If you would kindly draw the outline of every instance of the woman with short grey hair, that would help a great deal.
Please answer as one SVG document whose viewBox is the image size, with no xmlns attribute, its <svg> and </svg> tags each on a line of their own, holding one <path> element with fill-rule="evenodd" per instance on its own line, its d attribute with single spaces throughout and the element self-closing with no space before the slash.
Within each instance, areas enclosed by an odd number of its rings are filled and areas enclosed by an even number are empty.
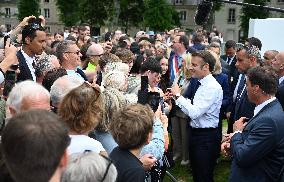
<svg viewBox="0 0 284 182">
<path fill-rule="evenodd" d="M 87 152 L 83 153 L 76 153 L 71 155 L 66 169 L 62 175 L 61 180 L 61 182 L 87 182 L 91 181 L 98 182 L 114 182 L 116 181 L 117 173 L 116 167 L 114 165 L 111 161 L 111 160 L 106 157 L 101 155 L 94 152 Z"/>
</svg>

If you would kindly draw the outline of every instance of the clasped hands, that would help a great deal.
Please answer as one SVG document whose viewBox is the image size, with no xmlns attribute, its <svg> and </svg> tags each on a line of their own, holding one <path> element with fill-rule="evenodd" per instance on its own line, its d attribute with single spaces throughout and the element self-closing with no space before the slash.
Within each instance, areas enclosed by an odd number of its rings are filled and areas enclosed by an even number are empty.
<svg viewBox="0 0 284 182">
<path fill-rule="evenodd" d="M 226 157 L 230 157 L 231 155 L 230 145 L 231 139 L 234 135 L 234 134 L 239 133 L 241 133 L 246 125 L 247 123 L 246 124 L 247 118 L 245 117 L 241 117 L 239 120 L 235 121 L 234 125 L 233 126 L 233 130 L 234 132 L 229 134 L 225 134 L 224 137 L 224 138 L 221 143 L 221 151 Z"/>
</svg>

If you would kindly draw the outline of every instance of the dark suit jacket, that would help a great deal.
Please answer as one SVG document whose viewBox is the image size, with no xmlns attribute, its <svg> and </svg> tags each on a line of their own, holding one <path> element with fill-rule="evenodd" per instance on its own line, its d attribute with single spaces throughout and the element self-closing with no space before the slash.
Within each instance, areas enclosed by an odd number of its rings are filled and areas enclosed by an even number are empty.
<svg viewBox="0 0 284 182">
<path fill-rule="evenodd" d="M 18 60 L 19 62 L 19 66 L 20 72 L 17 76 L 17 82 L 20 82 L 26 80 L 33 80 L 33 78 L 26 61 L 23 55 L 20 50 L 17 53 Z"/>
<path fill-rule="evenodd" d="M 222 69 L 222 73 L 226 74 L 227 76 L 228 74 L 228 80 L 230 84 L 229 75 L 230 77 L 230 66 L 227 62 L 220 58 L 221 65 Z"/>
<path fill-rule="evenodd" d="M 234 111 L 232 113 L 233 118 L 233 122 L 237 120 L 242 117 L 252 118 L 254 113 L 255 105 L 255 104 L 250 102 L 248 98 L 247 91 L 246 89 L 245 89 L 240 99 L 236 101 L 234 108 Z"/>
<path fill-rule="evenodd" d="M 284 81 L 283 81 L 279 84 L 278 89 L 276 95 L 277 98 L 282 106 L 282 107 L 284 111 Z"/>
<path fill-rule="evenodd" d="M 232 137 L 231 142 L 231 151 L 233 158 L 231 169 L 231 174 L 229 180 L 231 182 L 265 182 L 276 181 L 279 176 L 282 166 L 283 168 L 284 160 L 284 113 L 280 104 L 277 99 L 267 105 L 261 109 L 259 113 L 250 120 L 249 120 L 242 133 L 237 133 Z"/>
<path fill-rule="evenodd" d="M 213 75 L 214 77 L 221 86 L 223 91 L 223 96 L 222 105 L 220 111 L 220 113 L 224 114 L 227 110 L 227 107 L 231 104 L 232 100 L 232 95 L 233 95 L 230 89 L 230 87 L 228 81 L 228 75 L 221 73 L 222 74 L 214 75 Z"/>
<path fill-rule="evenodd" d="M 229 66 L 229 70 L 230 70 L 228 77 L 229 75 L 229 83 L 231 87 L 231 91 L 234 91 L 235 88 L 238 80 L 239 74 L 239 73 L 235 65 L 237 61 L 236 57 L 236 55 Z M 220 58 L 224 60 L 226 63 L 227 59 L 227 55 L 221 55 L 221 57 Z"/>
</svg>

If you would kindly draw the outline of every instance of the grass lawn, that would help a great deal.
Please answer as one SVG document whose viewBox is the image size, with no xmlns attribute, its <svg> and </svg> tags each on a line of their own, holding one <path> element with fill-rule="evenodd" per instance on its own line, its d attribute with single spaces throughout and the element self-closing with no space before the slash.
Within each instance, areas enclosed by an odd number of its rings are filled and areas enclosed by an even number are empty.
<svg viewBox="0 0 284 182">
<path fill-rule="evenodd" d="M 230 166 L 231 162 L 227 159 L 222 157 L 219 160 L 219 161 L 216 166 L 214 174 L 214 178 L 215 182 L 227 182 L 230 171 Z M 190 172 L 189 167 L 183 166 L 180 165 L 180 161 L 177 161 L 176 165 L 172 169 L 168 170 L 179 182 L 189 182 L 193 181 L 192 176 Z M 223 132 L 224 134 L 227 130 L 227 122 L 225 119 L 223 122 Z M 170 182 L 170 181 L 166 176 L 164 182 Z"/>
</svg>

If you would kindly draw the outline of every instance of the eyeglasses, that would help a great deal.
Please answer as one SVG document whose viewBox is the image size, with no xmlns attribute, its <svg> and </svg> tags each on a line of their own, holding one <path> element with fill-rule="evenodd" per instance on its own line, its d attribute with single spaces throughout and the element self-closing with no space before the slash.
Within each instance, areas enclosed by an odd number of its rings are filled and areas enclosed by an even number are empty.
<svg viewBox="0 0 284 182">
<path fill-rule="evenodd" d="M 66 53 L 71 53 L 75 54 L 80 55 L 80 50 L 79 50 L 75 52 L 63 52 Z"/>
</svg>

